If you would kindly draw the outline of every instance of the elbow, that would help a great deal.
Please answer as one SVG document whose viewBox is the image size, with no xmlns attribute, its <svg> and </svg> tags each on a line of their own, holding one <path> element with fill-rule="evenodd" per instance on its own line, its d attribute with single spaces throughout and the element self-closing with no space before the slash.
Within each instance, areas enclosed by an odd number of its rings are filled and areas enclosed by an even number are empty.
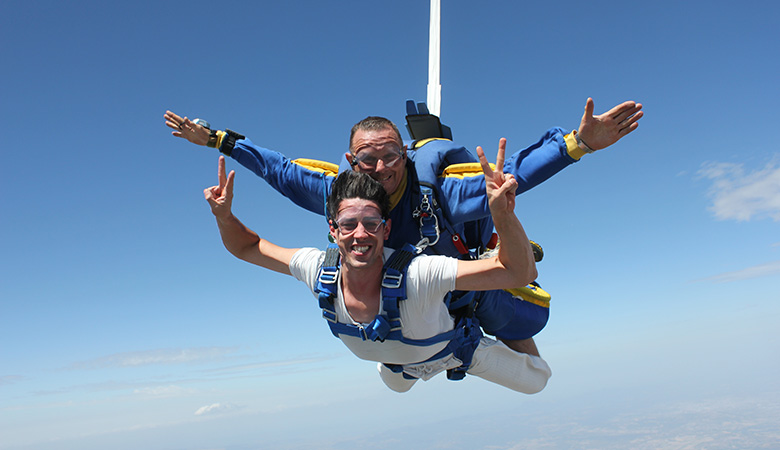
<svg viewBox="0 0 780 450">
<path fill-rule="evenodd" d="M 487 290 L 494 289 L 515 289 L 524 287 L 532 283 L 537 278 L 538 273 L 534 264 L 530 265 L 532 266 L 517 268 L 519 267 L 504 267 L 504 271 L 500 279 L 496 279 L 494 284 Z"/>
<path fill-rule="evenodd" d="M 537 279 L 538 275 L 538 272 L 535 264 L 531 264 L 531 265 L 527 270 L 525 276 L 526 281 L 523 284 L 524 286 L 531 283 L 532 282 Z"/>
<path fill-rule="evenodd" d="M 535 264 L 531 264 L 531 265 L 525 268 L 515 271 L 515 274 L 511 288 L 518 288 L 526 286 L 534 281 L 538 276 L 538 272 L 536 268 Z"/>
<path fill-rule="evenodd" d="M 228 251 L 230 253 L 238 259 L 249 262 L 252 262 L 251 259 L 258 247 L 259 239 L 250 244 L 238 245 L 235 243 L 224 241 L 223 243 L 225 247 Z"/>
<path fill-rule="evenodd" d="M 257 241 L 252 243 L 253 244 L 243 246 L 235 251 L 231 251 L 237 258 L 247 262 L 253 263 L 253 258 L 257 253 L 259 242 L 259 238 Z"/>
</svg>

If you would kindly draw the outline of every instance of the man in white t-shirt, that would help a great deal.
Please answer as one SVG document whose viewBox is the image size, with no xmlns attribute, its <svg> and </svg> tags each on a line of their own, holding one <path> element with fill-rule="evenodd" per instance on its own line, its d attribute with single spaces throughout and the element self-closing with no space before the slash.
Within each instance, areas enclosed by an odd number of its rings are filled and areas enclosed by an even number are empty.
<svg viewBox="0 0 780 450">
<path fill-rule="evenodd" d="M 395 338 L 372 338 L 364 332 L 388 313 L 381 294 L 385 260 L 393 253 L 382 245 L 390 232 L 389 199 L 381 184 L 364 174 L 346 170 L 333 184 L 328 202 L 330 232 L 338 248 L 340 263 L 330 301 L 334 317 L 330 322 L 341 324 L 341 328 L 330 328 L 355 355 L 362 359 L 377 361 L 381 377 L 387 386 L 398 392 L 408 391 L 418 379 L 426 380 L 443 371 L 464 366 L 469 373 L 523 393 L 534 393 L 543 389 L 552 372 L 534 347 L 527 353 L 519 353 L 494 340 L 478 336 L 471 346 L 460 344 L 460 339 L 437 341 L 437 337 L 450 336 L 460 324 L 450 315 L 444 300 L 448 292 L 455 290 L 475 291 L 523 287 L 537 276 L 532 250 L 522 226 L 514 213 L 517 183 L 513 176 L 502 173 L 506 139 L 500 139 L 495 172 L 489 165 L 481 148 L 476 148 L 485 175 L 488 203 L 501 244 L 496 256 L 488 259 L 466 261 L 442 256 L 419 256 L 412 259 L 405 271 L 406 298 L 398 303 L 401 327 Z M 316 249 L 293 249 L 280 247 L 262 239 L 233 216 L 231 209 L 235 171 L 226 176 L 224 156 L 219 159 L 219 184 L 203 191 L 215 217 L 225 246 L 236 257 L 265 268 L 293 276 L 307 284 L 316 295 L 325 253 Z M 346 329 L 359 330 L 356 334 L 347 333 Z"/>
</svg>

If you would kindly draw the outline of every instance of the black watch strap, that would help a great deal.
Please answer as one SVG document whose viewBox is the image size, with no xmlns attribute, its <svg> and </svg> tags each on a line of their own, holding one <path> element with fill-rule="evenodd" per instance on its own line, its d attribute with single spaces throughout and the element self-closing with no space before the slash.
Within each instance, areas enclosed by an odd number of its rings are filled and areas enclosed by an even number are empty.
<svg viewBox="0 0 780 450">
<path fill-rule="evenodd" d="M 245 136 L 231 130 L 227 129 L 224 131 L 227 135 L 223 140 L 222 144 L 220 148 L 220 152 L 228 156 L 231 156 L 234 147 L 237 140 L 245 139 Z"/>
</svg>

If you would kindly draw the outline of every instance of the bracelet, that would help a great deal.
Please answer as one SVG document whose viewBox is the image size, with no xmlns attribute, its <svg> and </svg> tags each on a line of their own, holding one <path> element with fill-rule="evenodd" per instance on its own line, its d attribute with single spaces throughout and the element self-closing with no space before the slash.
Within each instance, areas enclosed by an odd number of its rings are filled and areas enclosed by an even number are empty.
<svg viewBox="0 0 780 450">
<path fill-rule="evenodd" d="M 578 133 L 575 132 L 575 137 L 577 144 L 580 148 L 582 150 L 587 153 L 593 153 L 595 150 L 588 146 Z"/>
</svg>

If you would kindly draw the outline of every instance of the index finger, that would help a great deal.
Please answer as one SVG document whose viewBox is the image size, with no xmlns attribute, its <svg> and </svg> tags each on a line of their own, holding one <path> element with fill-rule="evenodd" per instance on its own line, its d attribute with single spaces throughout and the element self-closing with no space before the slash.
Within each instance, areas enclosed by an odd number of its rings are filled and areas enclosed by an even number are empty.
<svg viewBox="0 0 780 450">
<path fill-rule="evenodd" d="M 224 156 L 220 156 L 218 166 L 218 175 L 219 185 L 220 189 L 225 189 L 227 181 L 225 164 L 225 160 Z"/>
<path fill-rule="evenodd" d="M 179 120 L 182 118 L 175 113 L 167 109 L 164 116 L 167 118 L 169 117 L 175 119 Z"/>
</svg>

